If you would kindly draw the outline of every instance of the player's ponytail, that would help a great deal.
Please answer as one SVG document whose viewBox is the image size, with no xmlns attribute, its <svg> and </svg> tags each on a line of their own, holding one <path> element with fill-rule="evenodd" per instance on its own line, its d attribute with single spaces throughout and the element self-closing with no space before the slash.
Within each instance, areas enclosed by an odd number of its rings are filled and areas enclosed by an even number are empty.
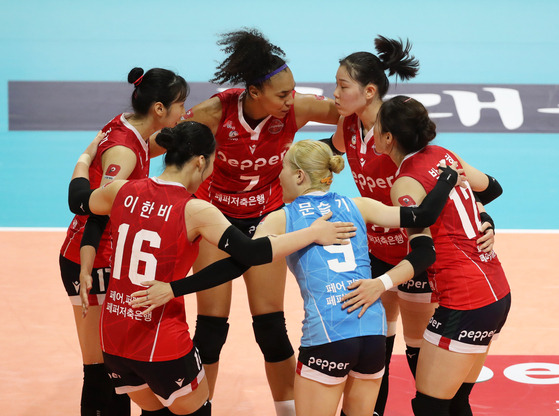
<svg viewBox="0 0 559 416">
<path fill-rule="evenodd" d="M 365 86 L 371 83 L 377 86 L 377 90 L 379 98 L 383 98 L 387 92 L 389 87 L 389 80 L 384 71 L 389 71 L 389 77 L 395 74 L 402 80 L 407 80 L 416 76 L 419 68 L 419 62 L 414 56 L 410 55 L 411 44 L 407 39 L 405 44 L 400 40 L 389 39 L 379 35 L 375 40 L 375 47 L 379 55 L 377 56 L 369 52 L 359 52 L 353 53 L 340 60 L 340 66 L 344 66 L 347 70 L 350 76 L 361 85 Z"/>
</svg>

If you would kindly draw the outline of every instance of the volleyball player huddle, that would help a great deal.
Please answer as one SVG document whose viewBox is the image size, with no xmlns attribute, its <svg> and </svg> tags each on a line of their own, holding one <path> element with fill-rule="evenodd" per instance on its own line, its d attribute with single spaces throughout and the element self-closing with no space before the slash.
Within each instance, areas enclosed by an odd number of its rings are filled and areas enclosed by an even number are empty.
<svg viewBox="0 0 559 416">
<path fill-rule="evenodd" d="M 153 156 L 165 152 L 165 172 L 156 180 L 177 183 L 198 199 L 161 196 L 154 187 L 152 200 L 146 199 L 146 188 L 117 184 L 90 193 L 87 169 L 100 164 L 105 178 L 122 169 L 118 161 L 106 161 L 107 149 L 129 146 L 104 135 L 96 140 L 78 163 L 69 193 L 73 209 L 78 214 L 109 214 L 118 205 L 117 216 L 104 233 L 102 220 L 92 238 L 86 238 L 80 263 L 71 258 L 78 274 L 81 262 L 82 303 L 87 306 L 94 254 L 91 249 L 101 237 L 116 240 L 111 281 L 128 278 L 133 284 L 111 283 L 107 298 L 99 287 L 101 332 L 107 340 L 113 330 L 124 332 L 138 321 L 149 327 L 172 320 L 186 323 L 185 317 L 168 306 L 184 293 L 197 292 L 197 316 L 193 344 L 187 334 L 185 348 L 166 355 L 157 353 L 156 334 L 151 355 L 131 355 L 114 344 L 102 353 L 119 393 L 127 393 L 142 409 L 142 415 L 187 414 L 210 415 L 221 349 L 226 342 L 232 290 L 231 279 L 242 274 L 246 285 L 255 337 L 264 357 L 265 368 L 277 415 L 335 415 L 342 401 L 342 416 L 383 415 L 388 393 L 388 371 L 397 317 L 401 313 L 410 368 L 416 379 L 417 393 L 411 404 L 415 415 L 472 415 L 468 397 L 485 359 L 491 341 L 498 335 L 510 308 L 510 290 L 493 246 L 494 224 L 483 207 L 502 192 L 496 180 L 469 165 L 450 150 L 430 144 L 437 132 L 424 106 L 411 97 L 397 96 L 384 101 L 389 85 L 386 72 L 407 80 L 417 74 L 419 63 L 410 53 L 410 44 L 380 36 L 374 41 L 378 55 L 359 51 L 340 60 L 333 99 L 297 93 L 294 79 L 280 48 L 272 44 L 257 30 L 243 30 L 224 34 L 219 42 L 228 55 L 210 81 L 240 85 L 219 93 L 185 112 L 180 123 L 170 105 L 154 97 L 145 117 L 164 131 L 151 140 L 122 118 L 126 133 L 132 132 Z M 283 309 L 287 265 L 296 278 L 304 301 L 303 333 L 297 361 L 287 334 Z M 174 241 L 182 247 L 165 254 L 165 262 L 157 250 L 165 245 L 153 235 L 174 206 L 181 206 L 178 220 L 186 232 Z M 350 198 L 330 191 L 333 175 L 344 168 L 344 152 L 362 197 Z M 310 121 L 338 126 L 333 137 L 320 141 L 303 140 L 291 145 L 296 132 Z M 195 275 L 185 279 L 175 273 L 162 273 L 158 266 L 187 251 Z M 131 220 L 121 213 L 135 210 L 145 218 L 135 225 L 136 240 L 124 244 Z M 114 310 L 114 287 L 132 302 L 121 317 Z M 202 134 L 207 145 L 199 149 L 194 144 Z M 143 81 L 139 77 L 132 99 L 136 99 Z M 183 374 L 174 361 L 185 359 Z M 184 102 L 184 95 L 175 93 L 175 102 Z M 103 404 L 102 413 L 111 414 L 110 406 Z M 175 371 L 166 376 L 168 362 Z M 173 379 L 185 379 L 178 387 Z"/>
</svg>

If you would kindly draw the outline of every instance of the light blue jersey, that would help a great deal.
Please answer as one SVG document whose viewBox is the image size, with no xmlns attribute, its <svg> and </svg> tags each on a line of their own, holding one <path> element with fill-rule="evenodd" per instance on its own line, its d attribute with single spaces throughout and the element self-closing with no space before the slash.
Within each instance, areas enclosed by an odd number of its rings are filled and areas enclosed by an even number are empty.
<svg viewBox="0 0 559 416">
<path fill-rule="evenodd" d="M 351 199 L 335 193 L 314 192 L 300 197 L 282 209 L 286 212 L 286 232 L 298 230 L 309 226 L 313 221 L 331 211 L 333 215 L 330 221 L 352 222 L 357 228 L 356 236 L 351 239 L 351 244 L 324 246 L 313 244 L 286 257 L 287 265 L 296 278 L 304 301 L 305 316 L 303 323 L 301 346 L 306 347 L 320 345 L 344 339 L 369 335 L 386 335 L 386 316 L 380 300 L 371 305 L 362 317 L 358 318 L 359 310 L 349 313 L 341 308 L 340 298 L 348 293 L 347 286 L 355 280 L 371 278 L 371 273 L 365 223 L 357 207 Z"/>
</svg>

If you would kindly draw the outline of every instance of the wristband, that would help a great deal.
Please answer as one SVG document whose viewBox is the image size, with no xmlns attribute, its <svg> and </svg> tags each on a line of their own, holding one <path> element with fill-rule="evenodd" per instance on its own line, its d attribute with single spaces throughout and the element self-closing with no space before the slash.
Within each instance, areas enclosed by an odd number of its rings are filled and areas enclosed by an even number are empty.
<svg viewBox="0 0 559 416">
<path fill-rule="evenodd" d="M 378 279 L 382 282 L 385 288 L 385 290 L 389 290 L 395 285 L 389 275 L 385 273 L 377 278 Z"/>
</svg>

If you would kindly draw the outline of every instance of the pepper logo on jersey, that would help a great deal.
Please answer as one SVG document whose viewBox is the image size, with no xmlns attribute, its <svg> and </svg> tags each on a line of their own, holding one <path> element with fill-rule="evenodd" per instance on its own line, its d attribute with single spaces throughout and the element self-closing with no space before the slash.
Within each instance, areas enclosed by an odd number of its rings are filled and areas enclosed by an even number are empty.
<svg viewBox="0 0 559 416">
<path fill-rule="evenodd" d="M 281 132 L 284 126 L 284 124 L 281 120 L 277 119 L 274 119 L 270 124 L 268 128 L 269 133 L 273 134 L 277 134 Z"/>
<path fill-rule="evenodd" d="M 120 170 L 120 166 L 115 164 L 110 164 L 105 173 L 104 177 L 110 179 L 114 179 Z"/>
<path fill-rule="evenodd" d="M 416 202 L 414 200 L 411 196 L 407 195 L 405 195 L 398 198 L 398 202 L 399 202 L 401 206 L 409 207 L 410 206 L 417 206 Z"/>
</svg>

